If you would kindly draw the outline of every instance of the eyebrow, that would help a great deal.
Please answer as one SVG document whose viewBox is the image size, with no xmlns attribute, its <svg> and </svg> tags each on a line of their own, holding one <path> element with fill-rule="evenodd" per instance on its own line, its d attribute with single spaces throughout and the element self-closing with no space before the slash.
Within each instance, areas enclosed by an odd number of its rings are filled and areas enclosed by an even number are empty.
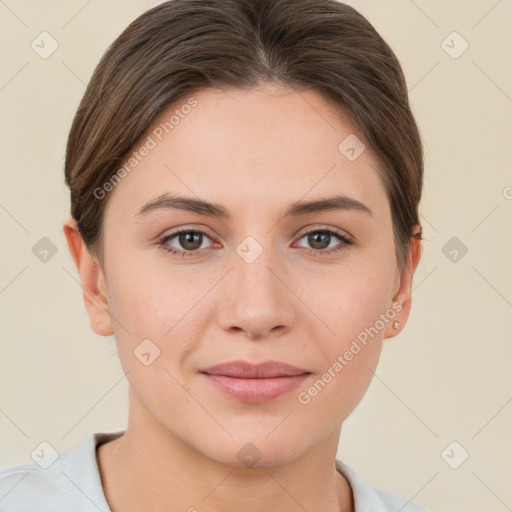
<svg viewBox="0 0 512 512">
<path fill-rule="evenodd" d="M 198 214 L 222 218 L 229 218 L 230 214 L 222 205 L 201 200 L 197 198 L 166 194 L 162 194 L 155 199 L 150 201 L 143 206 L 137 215 L 145 214 L 160 209 L 178 209 L 193 212 Z M 335 195 L 330 197 L 314 200 L 296 202 L 289 206 L 283 215 L 295 217 L 311 213 L 332 210 L 352 210 L 361 211 L 371 216 L 372 212 L 368 206 L 361 202 L 345 195 Z"/>
</svg>

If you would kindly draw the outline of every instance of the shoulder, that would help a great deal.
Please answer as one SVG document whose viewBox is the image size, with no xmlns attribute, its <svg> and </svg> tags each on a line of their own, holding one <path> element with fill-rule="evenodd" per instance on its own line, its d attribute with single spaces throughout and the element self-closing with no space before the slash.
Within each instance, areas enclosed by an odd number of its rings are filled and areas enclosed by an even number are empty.
<svg viewBox="0 0 512 512">
<path fill-rule="evenodd" d="M 395 512 L 399 510 L 402 512 L 428 512 L 427 509 L 409 500 L 404 499 L 386 491 L 373 487 L 349 466 L 336 458 L 336 469 L 345 476 L 351 487 L 354 497 L 355 512 Z"/>
<path fill-rule="evenodd" d="M 49 456 L 44 455 L 37 461 L 0 469 L 0 511 L 5 512 L 84 512 L 95 511 L 110 512 L 104 496 L 96 458 L 96 445 L 122 433 L 92 433 L 78 448 Z"/>
<path fill-rule="evenodd" d="M 60 498 L 66 499 L 69 492 L 69 480 L 67 481 L 62 465 L 55 463 L 53 467 L 43 469 L 34 462 L 0 469 L 0 511 L 5 512 L 25 512 L 39 510 L 43 512 L 54 510 L 60 510 L 57 498 L 60 492 Z M 72 503 L 68 501 L 68 506 Z"/>
</svg>

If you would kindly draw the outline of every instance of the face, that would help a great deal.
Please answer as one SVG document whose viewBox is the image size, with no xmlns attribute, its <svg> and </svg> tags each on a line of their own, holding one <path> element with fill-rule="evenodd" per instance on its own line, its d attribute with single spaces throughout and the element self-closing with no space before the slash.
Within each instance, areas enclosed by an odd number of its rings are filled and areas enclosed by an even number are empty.
<svg viewBox="0 0 512 512">
<path fill-rule="evenodd" d="M 377 366 L 383 339 L 394 335 L 392 321 L 406 321 L 408 284 L 399 270 L 395 256 L 390 206 L 378 170 L 379 164 L 368 144 L 359 156 L 364 140 L 346 118 L 316 91 L 297 92 L 272 85 L 247 91 L 206 90 L 182 102 L 163 112 L 138 145 L 137 161 L 110 192 L 103 225 L 103 286 L 108 314 L 102 308 L 88 308 L 92 324 L 100 334 L 114 332 L 121 362 L 134 397 L 129 416 L 140 418 L 214 460 L 241 465 L 239 449 L 258 451 L 261 465 L 283 464 L 308 452 L 333 435 L 362 398 Z M 267 378 L 241 379 L 241 366 L 203 373 L 213 366 L 241 360 L 253 365 L 270 361 L 291 364 L 297 371 L 270 366 L 265 373 L 242 375 Z M 174 204 L 168 199 L 185 197 L 196 201 L 195 205 L 182 199 Z M 165 124 L 178 109 L 171 128 Z M 329 203 L 315 203 L 337 197 Z"/>
</svg>

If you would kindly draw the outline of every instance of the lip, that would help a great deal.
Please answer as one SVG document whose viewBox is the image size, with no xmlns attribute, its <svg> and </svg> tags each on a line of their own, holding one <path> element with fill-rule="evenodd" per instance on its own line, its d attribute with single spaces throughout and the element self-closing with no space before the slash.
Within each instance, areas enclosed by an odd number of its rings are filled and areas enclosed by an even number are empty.
<svg viewBox="0 0 512 512">
<path fill-rule="evenodd" d="M 253 364 L 241 360 L 237 360 L 198 370 L 200 374 L 204 376 L 215 388 L 240 401 L 254 404 L 261 403 L 276 399 L 287 394 L 297 387 L 312 374 L 308 371 L 283 362 L 269 361 L 258 364 Z"/>
<path fill-rule="evenodd" d="M 230 362 L 222 363 L 211 367 L 199 369 L 199 373 L 206 373 L 210 375 L 221 375 L 231 377 L 250 379 L 258 379 L 295 376 L 309 373 L 308 370 L 290 365 L 286 363 L 277 361 L 268 361 L 257 364 L 253 364 L 243 360 L 235 360 Z"/>
</svg>

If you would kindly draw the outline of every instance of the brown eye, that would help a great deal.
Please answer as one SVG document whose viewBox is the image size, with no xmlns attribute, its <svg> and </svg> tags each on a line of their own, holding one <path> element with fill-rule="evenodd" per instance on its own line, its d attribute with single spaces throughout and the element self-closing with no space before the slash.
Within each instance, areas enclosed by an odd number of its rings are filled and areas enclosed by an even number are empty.
<svg viewBox="0 0 512 512">
<path fill-rule="evenodd" d="M 200 253 L 204 249 L 203 244 L 205 240 L 210 238 L 204 232 L 190 229 L 179 229 L 179 230 L 164 237 L 159 241 L 159 245 L 168 252 L 184 256 L 191 256 L 195 253 Z"/>
<path fill-rule="evenodd" d="M 196 250 L 200 248 L 202 244 L 202 233 L 196 232 L 187 232 L 177 235 L 179 243 L 185 250 Z"/>
<path fill-rule="evenodd" d="M 344 249 L 353 243 L 353 241 L 343 234 L 339 232 L 329 229 L 316 229 L 303 234 L 300 240 L 305 239 L 307 244 L 306 248 L 310 247 L 310 253 L 317 255 L 328 255 Z"/>
<path fill-rule="evenodd" d="M 311 248 L 318 250 L 322 250 L 328 248 L 330 241 L 332 237 L 329 233 L 317 231 L 317 232 L 310 233 L 307 235 L 308 239 L 308 243 L 313 247 Z"/>
</svg>

